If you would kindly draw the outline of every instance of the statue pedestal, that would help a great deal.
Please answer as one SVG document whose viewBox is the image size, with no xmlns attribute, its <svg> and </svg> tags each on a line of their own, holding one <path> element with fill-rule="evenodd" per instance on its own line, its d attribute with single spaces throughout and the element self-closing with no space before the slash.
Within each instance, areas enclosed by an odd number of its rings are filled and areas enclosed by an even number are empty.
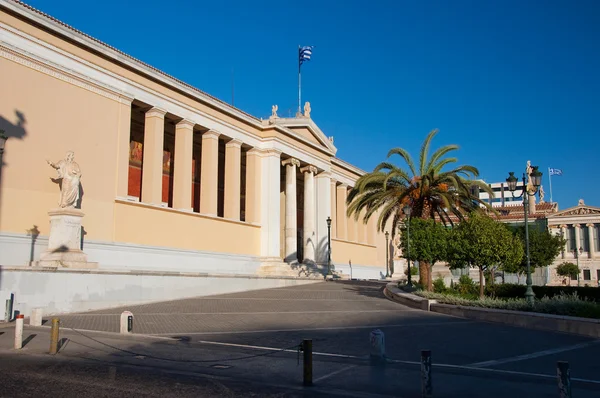
<svg viewBox="0 0 600 398">
<path fill-rule="evenodd" d="M 39 261 L 34 261 L 30 265 L 35 266 L 56 268 L 60 267 L 69 268 L 97 268 L 98 263 L 91 263 L 87 261 L 87 256 L 81 249 L 81 245 L 82 219 L 84 214 L 81 210 L 72 208 L 66 208 L 52 210 L 48 213 L 50 217 L 50 233 L 47 250 L 41 254 Z"/>
</svg>

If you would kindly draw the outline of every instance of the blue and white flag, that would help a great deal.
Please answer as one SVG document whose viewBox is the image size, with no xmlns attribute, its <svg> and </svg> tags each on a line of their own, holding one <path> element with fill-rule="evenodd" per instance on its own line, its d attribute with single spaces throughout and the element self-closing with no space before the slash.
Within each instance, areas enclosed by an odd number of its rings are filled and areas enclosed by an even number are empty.
<svg viewBox="0 0 600 398">
<path fill-rule="evenodd" d="M 561 169 L 553 168 L 549 168 L 549 174 L 550 176 L 555 175 L 562 176 L 562 172 L 563 173 Z"/>
<path fill-rule="evenodd" d="M 304 61 L 309 61 L 311 57 L 312 53 L 313 46 L 304 46 L 299 49 L 299 63 L 301 66 Z"/>
</svg>

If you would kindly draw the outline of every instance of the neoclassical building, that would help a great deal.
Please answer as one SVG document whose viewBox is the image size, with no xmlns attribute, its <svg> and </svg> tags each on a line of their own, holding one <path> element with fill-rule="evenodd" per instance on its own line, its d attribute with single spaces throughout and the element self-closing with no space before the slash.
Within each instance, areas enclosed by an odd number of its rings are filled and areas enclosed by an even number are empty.
<svg viewBox="0 0 600 398">
<path fill-rule="evenodd" d="M 252 116 L 45 14 L 16 0 L 0 0 L 0 127 L 8 137 L 3 158 L 0 187 L 0 266 L 19 267 L 35 262 L 48 244 L 50 210 L 57 207 L 60 189 L 46 161 L 57 162 L 70 150 L 81 170 L 81 188 L 77 203 L 83 213 L 81 245 L 90 262 L 98 263 L 98 270 L 140 270 L 194 272 L 233 275 L 300 275 L 307 270 L 298 264 L 326 265 L 329 246 L 327 218 L 331 219 L 331 256 L 337 270 L 361 278 L 379 278 L 385 274 L 385 236 L 377 232 L 374 218 L 368 224 L 346 217 L 346 196 L 363 171 L 339 158 L 332 139 L 326 136 L 312 118 L 309 103 L 303 113 L 291 118 L 278 117 L 276 105 L 267 121 Z"/>
</svg>

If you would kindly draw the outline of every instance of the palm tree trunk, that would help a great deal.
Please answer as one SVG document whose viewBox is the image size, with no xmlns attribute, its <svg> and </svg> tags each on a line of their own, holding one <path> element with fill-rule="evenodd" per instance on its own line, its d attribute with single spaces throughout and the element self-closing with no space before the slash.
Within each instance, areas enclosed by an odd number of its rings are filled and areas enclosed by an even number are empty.
<svg viewBox="0 0 600 398">
<path fill-rule="evenodd" d="M 424 261 L 419 261 L 419 283 L 427 290 L 429 290 L 429 266 L 428 262 Z"/>
</svg>

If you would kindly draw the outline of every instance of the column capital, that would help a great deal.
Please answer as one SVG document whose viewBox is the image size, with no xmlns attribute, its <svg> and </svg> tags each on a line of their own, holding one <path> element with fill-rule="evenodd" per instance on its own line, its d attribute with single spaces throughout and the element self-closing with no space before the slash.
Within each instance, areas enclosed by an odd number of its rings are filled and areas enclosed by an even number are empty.
<svg viewBox="0 0 600 398">
<path fill-rule="evenodd" d="M 326 178 L 331 179 L 331 172 L 325 171 L 323 171 L 315 176 L 318 178 Z"/>
<path fill-rule="evenodd" d="M 282 153 L 280 150 L 274 148 L 270 148 L 264 149 L 256 147 L 253 147 L 247 151 L 247 155 L 251 155 L 263 157 L 280 157 Z"/>
<path fill-rule="evenodd" d="M 337 186 L 338 189 L 344 188 L 346 189 L 348 188 L 348 184 L 342 183 L 338 185 Z"/>
<path fill-rule="evenodd" d="M 561 224 L 560 227 L 561 228 L 565 229 L 565 228 L 569 227 L 565 224 Z"/>
<path fill-rule="evenodd" d="M 148 117 L 157 117 L 164 118 L 164 117 L 167 112 L 167 111 L 160 108 L 154 107 L 145 112 L 145 116 Z"/>
<path fill-rule="evenodd" d="M 242 144 L 242 141 L 238 139 L 232 139 L 226 143 L 226 147 L 228 148 L 231 147 L 240 148 Z"/>
<path fill-rule="evenodd" d="M 580 224 L 573 224 L 573 227 L 578 228 L 580 227 Z"/>
<path fill-rule="evenodd" d="M 593 223 L 587 223 L 586 226 L 589 227 L 593 227 L 596 225 Z"/>
<path fill-rule="evenodd" d="M 310 173 L 315 174 L 317 173 L 317 169 L 316 167 L 311 165 L 308 165 L 299 169 L 303 173 Z"/>
<path fill-rule="evenodd" d="M 209 130 L 202 134 L 202 139 L 213 139 L 218 140 L 219 136 L 222 135 L 218 132 L 213 130 Z"/>
<path fill-rule="evenodd" d="M 286 166 L 287 165 L 291 165 L 297 167 L 301 166 L 300 165 L 300 161 L 297 159 L 293 158 L 289 158 L 282 161 L 282 165 Z"/>
<path fill-rule="evenodd" d="M 194 122 L 187 119 L 182 119 L 181 121 L 176 124 L 176 128 L 181 129 L 179 128 L 186 129 L 194 129 L 192 128 L 196 125 L 195 124 Z"/>
</svg>

